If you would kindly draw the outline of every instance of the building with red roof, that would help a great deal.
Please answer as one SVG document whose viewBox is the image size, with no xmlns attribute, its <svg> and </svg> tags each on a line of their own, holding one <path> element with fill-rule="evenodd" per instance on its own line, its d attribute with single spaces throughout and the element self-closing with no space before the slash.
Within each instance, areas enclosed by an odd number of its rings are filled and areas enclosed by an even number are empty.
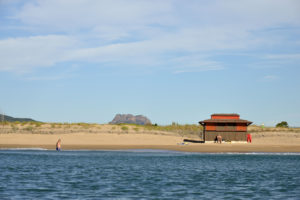
<svg viewBox="0 0 300 200">
<path fill-rule="evenodd" d="M 247 126 L 248 126 L 253 122 L 245 120 L 239 118 L 241 117 L 237 114 L 212 114 L 210 119 L 204 120 L 199 122 L 203 127 L 203 137 L 204 141 L 214 141 L 216 138 L 216 136 L 221 135 L 223 140 L 228 141 L 247 141 Z"/>
</svg>

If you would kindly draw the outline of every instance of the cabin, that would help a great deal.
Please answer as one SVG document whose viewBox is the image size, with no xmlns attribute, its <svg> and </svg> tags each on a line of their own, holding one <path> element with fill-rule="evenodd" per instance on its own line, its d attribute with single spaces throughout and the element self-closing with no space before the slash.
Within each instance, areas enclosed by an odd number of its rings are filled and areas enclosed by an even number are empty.
<svg viewBox="0 0 300 200">
<path fill-rule="evenodd" d="M 245 120 L 239 118 L 241 117 L 237 114 L 212 114 L 210 119 L 198 122 L 203 126 L 203 138 L 204 142 L 209 141 L 215 141 L 216 136 L 220 134 L 221 135 L 223 140 L 228 141 L 247 141 L 247 126 L 248 126 L 253 122 Z"/>
</svg>

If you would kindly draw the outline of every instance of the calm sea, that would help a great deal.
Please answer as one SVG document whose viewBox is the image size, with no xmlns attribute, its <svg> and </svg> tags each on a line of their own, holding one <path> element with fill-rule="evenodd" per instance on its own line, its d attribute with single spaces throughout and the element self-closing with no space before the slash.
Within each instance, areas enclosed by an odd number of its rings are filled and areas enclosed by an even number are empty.
<svg viewBox="0 0 300 200">
<path fill-rule="evenodd" d="M 0 150 L 0 199 L 133 199 L 300 199 L 300 155 L 294 154 L 200 154 L 145 150 L 135 151 L 63 151 L 59 152 L 44 150 Z"/>
</svg>

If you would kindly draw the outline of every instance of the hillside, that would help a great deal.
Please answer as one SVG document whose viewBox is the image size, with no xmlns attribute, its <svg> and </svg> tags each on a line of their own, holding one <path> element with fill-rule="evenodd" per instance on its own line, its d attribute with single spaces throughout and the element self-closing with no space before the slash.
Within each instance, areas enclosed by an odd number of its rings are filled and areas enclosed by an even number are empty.
<svg viewBox="0 0 300 200">
<path fill-rule="evenodd" d="M 28 118 L 15 118 L 10 116 L 4 115 L 0 115 L 0 121 L 15 122 L 35 122 L 35 120 Z"/>
</svg>

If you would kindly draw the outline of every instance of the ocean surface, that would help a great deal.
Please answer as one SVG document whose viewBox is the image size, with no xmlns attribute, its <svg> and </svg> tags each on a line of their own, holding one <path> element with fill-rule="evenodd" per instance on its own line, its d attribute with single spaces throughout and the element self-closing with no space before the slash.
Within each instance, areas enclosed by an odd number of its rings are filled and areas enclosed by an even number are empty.
<svg viewBox="0 0 300 200">
<path fill-rule="evenodd" d="M 109 199 L 286 199 L 300 199 L 300 154 L 212 154 L 184 153 L 168 151 L 138 150 L 134 151 L 65 151 L 57 152 L 53 150 L 0 150 L 0 199 Z"/>
</svg>

